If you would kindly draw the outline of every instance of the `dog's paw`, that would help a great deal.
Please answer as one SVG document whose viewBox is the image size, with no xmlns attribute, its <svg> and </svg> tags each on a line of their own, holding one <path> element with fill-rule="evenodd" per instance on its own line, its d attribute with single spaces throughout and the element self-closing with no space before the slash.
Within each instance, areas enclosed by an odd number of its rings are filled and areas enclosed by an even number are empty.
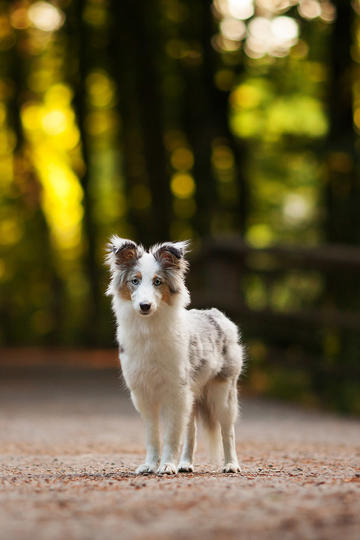
<svg viewBox="0 0 360 540">
<path fill-rule="evenodd" d="M 225 473 L 237 473 L 241 472 L 241 469 L 238 463 L 231 462 L 224 464 L 223 471 Z"/>
<path fill-rule="evenodd" d="M 187 473 L 193 472 L 194 468 L 192 463 L 184 461 L 185 462 L 180 462 L 178 466 L 178 472 L 189 472 Z"/>
<path fill-rule="evenodd" d="M 156 467 L 156 465 L 146 464 L 147 463 L 140 465 L 136 470 L 136 474 L 140 474 L 144 475 L 151 474 L 155 473 Z"/>
<path fill-rule="evenodd" d="M 171 463 L 165 463 L 161 465 L 160 466 L 157 472 L 159 473 L 157 474 L 167 474 L 169 475 L 178 473 L 177 472 L 177 468 L 175 464 Z"/>
</svg>

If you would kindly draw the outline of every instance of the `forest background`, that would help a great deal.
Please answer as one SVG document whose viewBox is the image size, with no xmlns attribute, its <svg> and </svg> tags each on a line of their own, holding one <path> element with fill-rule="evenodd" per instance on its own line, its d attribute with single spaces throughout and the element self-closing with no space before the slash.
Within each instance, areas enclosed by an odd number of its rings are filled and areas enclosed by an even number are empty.
<svg viewBox="0 0 360 540">
<path fill-rule="evenodd" d="M 249 359 L 243 384 L 253 391 L 360 414 L 359 352 L 360 340 L 360 183 L 359 179 L 360 89 L 360 0 L 333 0 L 108 0 L 0 1 L 0 345 L 4 348 L 37 346 L 100 349 L 114 346 L 114 327 L 108 299 L 104 295 L 107 277 L 103 261 L 106 241 L 113 232 L 149 245 L 162 240 L 193 239 L 192 271 L 189 278 L 195 307 L 218 306 L 233 316 L 242 327 Z"/>
</svg>

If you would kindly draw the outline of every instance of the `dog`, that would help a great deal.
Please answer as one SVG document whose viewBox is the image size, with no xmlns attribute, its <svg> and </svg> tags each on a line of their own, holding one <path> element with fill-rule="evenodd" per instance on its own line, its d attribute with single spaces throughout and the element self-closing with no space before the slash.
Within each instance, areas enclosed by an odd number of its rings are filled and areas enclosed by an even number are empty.
<svg viewBox="0 0 360 540">
<path fill-rule="evenodd" d="M 185 283 L 185 275 L 189 265 L 185 257 L 189 242 L 167 242 L 153 246 L 147 251 L 135 242 L 113 235 L 108 245 L 106 261 L 110 268 L 111 278 L 106 294 L 112 297 L 112 305 L 117 325 L 116 333 L 123 375 L 134 405 L 144 421 L 146 432 L 146 460 L 136 469 L 137 474 L 175 474 L 179 472 L 192 472 L 197 419 L 201 418 L 209 433 L 213 449 L 220 449 L 222 439 L 224 462 L 223 472 L 232 473 L 241 472 L 236 452 L 234 427 L 238 412 L 237 382 L 242 369 L 243 359 L 243 347 L 240 343 L 238 329 L 224 314 L 215 308 L 204 310 L 186 309 L 190 302 L 190 295 Z M 161 418 L 164 425 L 164 437 L 162 453 L 160 447 L 159 423 Z M 184 441 L 179 464 L 177 460 L 183 437 Z"/>
</svg>

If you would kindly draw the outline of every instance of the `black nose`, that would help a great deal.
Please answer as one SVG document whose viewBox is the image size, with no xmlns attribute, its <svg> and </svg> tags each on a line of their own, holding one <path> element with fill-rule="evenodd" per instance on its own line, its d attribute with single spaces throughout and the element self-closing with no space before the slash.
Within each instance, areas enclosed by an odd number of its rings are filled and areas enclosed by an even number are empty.
<svg viewBox="0 0 360 540">
<path fill-rule="evenodd" d="M 151 307 L 151 304 L 147 303 L 140 303 L 140 307 L 141 311 L 145 313 L 149 311 Z"/>
</svg>

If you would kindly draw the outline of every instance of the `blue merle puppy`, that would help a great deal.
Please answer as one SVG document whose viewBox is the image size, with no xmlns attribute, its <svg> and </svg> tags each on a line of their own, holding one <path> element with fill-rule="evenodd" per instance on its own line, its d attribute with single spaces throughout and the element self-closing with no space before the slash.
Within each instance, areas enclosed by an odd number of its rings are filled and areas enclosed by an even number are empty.
<svg viewBox="0 0 360 540">
<path fill-rule="evenodd" d="M 236 451 L 234 427 L 238 412 L 237 383 L 243 365 L 243 348 L 239 340 L 238 328 L 223 313 L 214 308 L 206 310 L 186 309 L 191 299 L 185 284 L 185 276 L 188 266 L 185 256 L 188 246 L 187 242 L 167 242 L 153 246 L 147 251 L 133 241 L 113 236 L 109 244 L 107 259 L 111 274 L 111 280 L 107 292 L 112 298 L 112 305 L 117 323 L 116 335 L 119 346 L 122 371 L 134 405 L 141 415 L 145 423 L 147 452 L 145 462 L 136 469 L 138 474 L 192 472 L 196 432 L 196 422 L 200 418 L 209 432 L 215 448 L 222 446 L 224 457 L 223 472 L 240 472 Z M 160 418 L 163 422 L 164 438 L 161 446 L 159 428 Z M 178 462 L 181 447 L 181 456 Z"/>
</svg>

